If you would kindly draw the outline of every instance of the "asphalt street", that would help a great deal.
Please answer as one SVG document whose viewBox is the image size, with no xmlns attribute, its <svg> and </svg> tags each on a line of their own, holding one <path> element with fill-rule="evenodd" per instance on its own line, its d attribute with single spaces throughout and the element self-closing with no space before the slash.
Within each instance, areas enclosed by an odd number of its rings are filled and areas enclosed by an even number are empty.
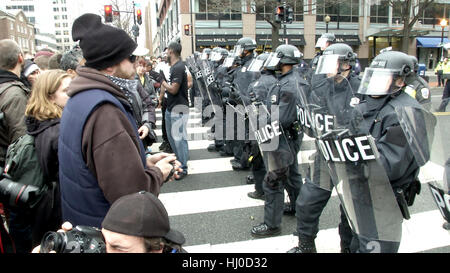
<svg viewBox="0 0 450 273">
<path fill-rule="evenodd" d="M 188 133 L 193 140 L 189 141 L 190 159 L 188 166 L 189 175 L 181 181 L 174 181 L 164 185 L 159 196 L 168 211 L 172 227 L 183 232 L 186 238 L 186 248 L 189 252 L 264 253 L 282 253 L 297 245 L 297 237 L 292 235 L 296 228 L 296 218 L 292 216 L 283 216 L 282 223 L 282 232 L 279 236 L 262 239 L 254 239 L 250 233 L 251 228 L 263 221 L 263 213 L 264 201 L 247 198 L 247 193 L 254 190 L 254 185 L 246 185 L 246 177 L 251 171 L 233 171 L 230 162 L 231 157 L 222 157 L 216 152 L 209 152 L 205 149 L 213 141 L 208 141 L 206 134 L 208 128 L 201 128 L 201 113 L 191 107 Z M 442 228 L 444 220 L 434 201 L 427 182 L 422 181 L 422 193 L 416 197 L 415 203 L 410 209 L 412 219 L 404 221 L 402 240 L 399 252 L 409 253 L 411 252 L 450 253 L 450 232 Z M 339 212 L 339 199 L 334 192 L 320 219 L 319 232 L 316 242 L 317 251 L 331 253 L 340 251 L 339 238 L 337 227 L 340 219 Z M 306 164 L 313 148 L 313 143 L 311 139 L 305 139 L 299 154 L 300 165 Z M 442 176 L 442 161 L 431 159 L 437 165 L 427 170 L 428 176 Z M 432 96 L 433 109 L 437 108 L 441 100 L 442 88 L 432 88 L 431 92 Z M 161 143 L 161 113 L 158 108 L 157 115 L 157 134 Z M 444 119 L 450 123 L 450 112 L 437 114 L 438 119 Z M 443 136 L 449 136 L 450 125 L 443 128 Z M 447 137 L 443 137 L 444 147 L 450 147 L 450 142 Z M 437 157 L 441 158 L 449 154 L 448 148 Z M 152 151 L 158 151 L 159 142 L 152 146 Z"/>
</svg>

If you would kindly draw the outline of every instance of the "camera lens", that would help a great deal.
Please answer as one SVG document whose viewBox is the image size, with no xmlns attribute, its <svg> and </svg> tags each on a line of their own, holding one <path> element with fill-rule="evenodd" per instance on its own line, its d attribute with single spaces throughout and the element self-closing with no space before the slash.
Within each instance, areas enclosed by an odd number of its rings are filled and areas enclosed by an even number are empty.
<svg viewBox="0 0 450 273">
<path fill-rule="evenodd" d="M 35 204 L 38 200 L 37 195 L 39 191 L 39 188 L 32 185 L 26 185 L 19 183 L 14 182 L 7 178 L 5 178 L 0 181 L 0 200 L 4 200 L 6 204 L 7 203 L 12 206 L 17 206 L 22 207 L 27 205 L 31 205 Z"/>
<path fill-rule="evenodd" d="M 64 241 L 64 234 L 56 232 L 47 232 L 44 236 L 42 240 L 41 245 L 40 253 L 49 253 L 50 251 L 54 251 L 57 253 L 61 253 L 65 246 Z"/>
</svg>

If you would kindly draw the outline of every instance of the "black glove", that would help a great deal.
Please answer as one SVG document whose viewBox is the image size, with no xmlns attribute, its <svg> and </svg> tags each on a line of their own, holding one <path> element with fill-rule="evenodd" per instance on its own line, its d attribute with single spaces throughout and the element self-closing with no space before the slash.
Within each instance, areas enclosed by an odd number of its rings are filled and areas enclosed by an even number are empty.
<svg viewBox="0 0 450 273">
<path fill-rule="evenodd" d="M 275 171 L 271 171 L 267 172 L 267 175 L 265 176 L 264 181 L 271 189 L 275 189 L 279 187 L 279 183 L 284 180 L 287 179 L 287 175 L 288 169 L 287 167 Z"/>
</svg>

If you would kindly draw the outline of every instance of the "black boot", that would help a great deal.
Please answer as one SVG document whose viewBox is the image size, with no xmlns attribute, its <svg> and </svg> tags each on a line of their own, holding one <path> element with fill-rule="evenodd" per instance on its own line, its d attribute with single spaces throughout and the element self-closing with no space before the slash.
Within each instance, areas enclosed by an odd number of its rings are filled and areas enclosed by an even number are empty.
<svg viewBox="0 0 450 273">
<path fill-rule="evenodd" d="M 300 238 L 299 236 L 299 244 L 298 246 L 293 248 L 286 252 L 289 253 L 317 253 L 317 252 L 314 239 L 310 238 Z"/>
</svg>

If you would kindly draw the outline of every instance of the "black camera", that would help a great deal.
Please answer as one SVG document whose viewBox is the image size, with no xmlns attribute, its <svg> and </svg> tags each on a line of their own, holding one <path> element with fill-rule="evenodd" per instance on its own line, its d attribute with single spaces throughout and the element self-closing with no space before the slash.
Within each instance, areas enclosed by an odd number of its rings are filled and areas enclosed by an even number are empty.
<svg viewBox="0 0 450 273">
<path fill-rule="evenodd" d="M 101 232 L 98 228 L 85 226 L 76 226 L 75 228 L 67 232 L 47 232 L 42 239 L 41 244 L 40 253 L 48 253 L 51 251 L 55 251 L 57 253 L 106 253 L 106 245 L 103 236 Z"/>
<path fill-rule="evenodd" d="M 32 185 L 26 185 L 19 183 L 14 182 L 7 177 L 3 175 L 0 178 L 0 201 L 2 201 L 7 205 L 14 207 L 23 207 L 25 208 L 34 206 L 40 198 L 40 189 Z"/>
</svg>

